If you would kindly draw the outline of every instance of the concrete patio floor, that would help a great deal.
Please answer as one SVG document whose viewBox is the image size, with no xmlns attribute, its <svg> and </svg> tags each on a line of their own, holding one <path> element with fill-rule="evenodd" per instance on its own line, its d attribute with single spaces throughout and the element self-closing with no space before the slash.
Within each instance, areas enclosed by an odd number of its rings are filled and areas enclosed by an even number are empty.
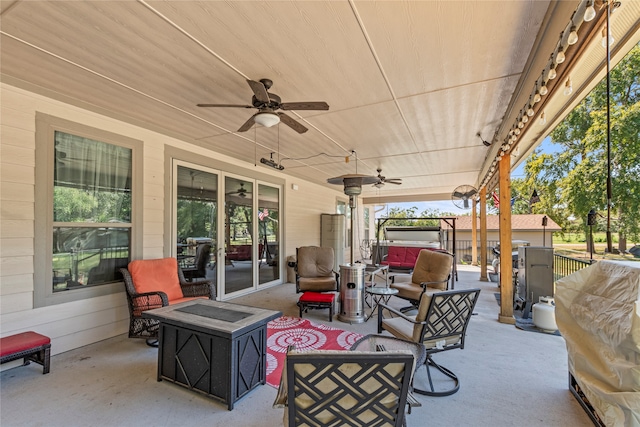
<svg viewBox="0 0 640 427">
<path fill-rule="evenodd" d="M 43 375 L 41 367 L 35 364 L 6 370 L 0 373 L 0 423 L 3 427 L 30 426 L 267 426 L 282 425 L 283 411 L 271 407 L 277 391 L 268 385 L 260 386 L 237 402 L 233 411 L 228 411 L 224 404 L 171 383 L 156 381 L 157 349 L 146 346 L 143 340 L 128 339 L 123 335 L 51 357 L 51 374 Z M 469 327 L 465 349 L 445 352 L 433 358 L 459 375 L 461 383 L 460 392 L 448 397 L 417 396 L 423 405 L 407 416 L 407 426 L 592 426 L 590 419 L 568 390 L 567 354 L 563 337 L 524 331 L 497 321 L 499 309 L 493 293 L 500 291 L 493 282 L 478 282 L 479 268 L 459 265 L 459 280 L 455 284 L 455 289 L 482 288 L 481 295 Z M 231 302 L 278 310 L 289 316 L 298 316 L 294 284 L 288 283 L 235 299 Z M 375 316 L 364 324 L 349 324 L 335 320 L 329 324 L 327 310 L 313 310 L 304 316 L 315 322 L 364 334 L 376 333 Z M 398 307 L 406 305 L 402 300 L 392 298 L 391 304 Z"/>
</svg>

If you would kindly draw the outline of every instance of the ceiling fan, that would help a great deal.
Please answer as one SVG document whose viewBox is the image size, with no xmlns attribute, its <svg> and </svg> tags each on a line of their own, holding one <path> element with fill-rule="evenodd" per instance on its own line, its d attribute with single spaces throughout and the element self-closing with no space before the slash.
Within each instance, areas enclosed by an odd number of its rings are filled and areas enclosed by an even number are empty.
<svg viewBox="0 0 640 427">
<path fill-rule="evenodd" d="M 377 171 L 378 173 L 377 178 L 377 182 L 374 183 L 373 186 L 379 188 L 383 187 L 385 183 L 400 185 L 402 184 L 402 179 L 398 178 L 385 178 L 387 177 L 381 175 L 382 169 L 378 167 Z"/>
<path fill-rule="evenodd" d="M 249 118 L 238 130 L 238 132 L 243 132 L 247 131 L 256 123 L 266 127 L 270 127 L 277 124 L 281 121 L 299 133 L 307 132 L 307 128 L 289 116 L 276 110 L 329 110 L 329 105 L 325 102 L 298 102 L 282 103 L 280 97 L 276 94 L 268 92 L 273 83 L 271 79 L 261 79 L 259 82 L 251 80 L 246 80 L 254 94 L 250 105 L 222 104 L 197 104 L 198 107 L 221 107 L 244 108 L 255 108 L 259 111 Z"/>
<path fill-rule="evenodd" d="M 477 189 L 470 185 L 461 185 L 454 190 L 452 194 L 452 201 L 457 208 L 462 209 L 469 209 L 469 200 L 477 194 Z"/>
<path fill-rule="evenodd" d="M 245 198 L 247 195 L 247 190 L 244 186 L 244 182 L 240 182 L 240 187 L 235 191 L 233 191 L 225 194 L 230 195 L 235 195 L 241 198 Z"/>
</svg>

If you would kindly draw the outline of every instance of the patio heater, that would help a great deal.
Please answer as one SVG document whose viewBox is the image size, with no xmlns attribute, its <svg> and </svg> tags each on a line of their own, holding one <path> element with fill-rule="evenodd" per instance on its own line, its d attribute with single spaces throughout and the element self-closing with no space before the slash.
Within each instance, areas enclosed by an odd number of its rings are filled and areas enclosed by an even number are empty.
<svg viewBox="0 0 640 427">
<path fill-rule="evenodd" d="M 353 238 L 355 219 L 355 212 L 357 205 L 357 197 L 362 191 L 362 184 L 372 184 L 378 181 L 378 177 L 363 175 L 357 174 L 350 174 L 328 179 L 327 182 L 331 184 L 340 184 L 344 185 L 344 193 L 349 196 L 349 204 L 351 215 L 350 263 L 346 265 L 340 265 L 340 308 L 338 316 L 339 320 L 350 323 L 361 323 L 365 321 L 364 298 L 364 274 L 366 265 L 361 263 L 354 264 L 354 249 Z"/>
<path fill-rule="evenodd" d="M 351 215 L 351 232 L 353 237 L 355 219 L 355 215 L 354 215 L 357 205 L 357 196 L 361 194 L 363 185 L 376 183 L 379 179 L 377 177 L 359 174 L 349 174 L 331 178 L 327 180 L 328 183 L 337 185 L 344 184 L 344 194 L 349 196 L 349 204 Z M 353 239 L 352 237 L 350 244 L 350 263 L 354 264 L 354 250 Z"/>
</svg>

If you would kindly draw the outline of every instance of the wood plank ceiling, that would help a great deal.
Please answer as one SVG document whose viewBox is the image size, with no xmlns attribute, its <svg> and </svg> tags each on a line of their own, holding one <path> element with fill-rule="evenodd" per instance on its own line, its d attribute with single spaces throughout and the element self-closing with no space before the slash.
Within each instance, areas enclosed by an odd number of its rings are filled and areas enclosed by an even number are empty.
<svg viewBox="0 0 640 427">
<path fill-rule="evenodd" d="M 273 153 L 285 168 L 283 173 L 325 185 L 329 177 L 356 172 L 375 176 L 380 166 L 385 176 L 403 179 L 403 185 L 365 186 L 362 196 L 419 200 L 447 199 L 458 184 L 478 185 L 483 169 L 494 156 L 477 135 L 491 142 L 507 124 L 514 102 L 527 81 L 535 55 L 550 56 L 541 46 L 557 39 L 579 2 L 529 1 L 166 1 L 141 0 L 137 1 L 2 1 L 1 69 L 3 81 L 47 94 L 126 121 L 175 136 L 218 152 L 252 163 Z M 310 129 L 302 135 L 282 124 L 270 128 L 256 127 L 245 133 L 236 131 L 256 110 L 236 108 L 197 108 L 198 103 L 250 104 L 252 93 L 245 79 L 273 79 L 272 92 L 281 96 L 283 102 L 326 101 L 330 106 L 329 111 L 288 111 L 289 115 Z M 359 161 L 344 162 L 353 149 Z"/>
</svg>

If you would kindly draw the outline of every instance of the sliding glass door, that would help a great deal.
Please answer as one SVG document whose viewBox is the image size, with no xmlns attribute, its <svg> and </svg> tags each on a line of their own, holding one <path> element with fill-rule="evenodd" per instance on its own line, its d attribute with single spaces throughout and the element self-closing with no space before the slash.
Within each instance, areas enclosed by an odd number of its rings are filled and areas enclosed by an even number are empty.
<svg viewBox="0 0 640 427">
<path fill-rule="evenodd" d="M 217 262 L 218 218 L 218 174 L 209 171 L 176 164 L 175 173 L 175 225 L 175 254 L 187 277 L 196 278 L 207 278 L 217 283 L 216 266 Z"/>
<path fill-rule="evenodd" d="M 258 280 L 259 284 L 269 283 L 269 282 L 280 279 L 280 264 L 279 260 L 280 248 L 280 210 L 279 206 L 280 196 L 280 188 L 260 183 L 258 185 L 258 211 L 257 216 L 258 224 L 259 246 Z"/>
<path fill-rule="evenodd" d="M 281 279 L 280 243 L 281 235 L 280 220 L 281 186 L 260 182 L 250 178 L 225 173 L 190 163 L 174 160 L 173 175 L 174 190 L 173 205 L 173 252 L 188 277 L 199 278 L 203 277 L 215 282 L 219 299 L 245 293 Z"/>
<path fill-rule="evenodd" d="M 225 197 L 224 201 L 225 213 L 225 240 L 224 244 L 225 252 L 225 267 L 224 294 L 227 295 L 254 287 L 253 274 L 253 262 L 255 255 L 254 222 L 253 218 L 254 186 L 252 182 L 239 177 L 225 176 Z"/>
</svg>

